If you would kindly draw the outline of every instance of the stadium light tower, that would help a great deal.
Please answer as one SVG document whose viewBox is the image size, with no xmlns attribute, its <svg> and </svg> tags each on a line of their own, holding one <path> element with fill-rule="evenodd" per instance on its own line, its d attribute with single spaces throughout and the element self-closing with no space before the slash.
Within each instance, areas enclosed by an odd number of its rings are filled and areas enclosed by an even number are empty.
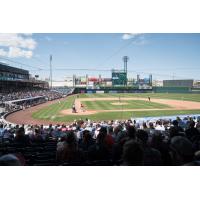
<svg viewBox="0 0 200 200">
<path fill-rule="evenodd" d="M 129 59 L 129 57 L 128 56 L 124 56 L 123 58 L 124 64 L 124 71 L 126 74 L 126 87 L 127 85 L 127 63 Z"/>
<path fill-rule="evenodd" d="M 50 87 L 52 90 L 52 55 L 50 55 Z"/>
</svg>

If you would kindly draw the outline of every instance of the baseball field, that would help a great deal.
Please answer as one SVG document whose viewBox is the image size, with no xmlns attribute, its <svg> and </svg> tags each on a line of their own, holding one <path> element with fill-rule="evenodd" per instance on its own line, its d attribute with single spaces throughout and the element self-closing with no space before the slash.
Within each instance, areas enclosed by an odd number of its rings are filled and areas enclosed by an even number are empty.
<svg viewBox="0 0 200 200">
<path fill-rule="evenodd" d="M 71 122 L 78 119 L 84 119 L 88 118 L 96 121 L 103 120 L 120 119 L 118 120 L 127 119 L 134 117 L 161 116 L 171 115 L 190 114 L 200 114 L 200 94 L 178 94 L 156 93 L 150 93 L 132 94 L 123 93 L 119 94 L 82 94 L 70 96 L 59 101 L 58 100 L 37 106 L 12 114 L 8 116 L 8 121 L 18 123 L 22 120 L 29 124 L 36 123 L 41 123 L 45 124 L 52 123 L 64 123 Z M 72 107 L 74 103 L 76 108 L 77 113 L 72 113 Z M 148 97 L 150 97 L 150 102 L 148 98 Z M 83 107 L 80 107 L 82 103 Z"/>
</svg>

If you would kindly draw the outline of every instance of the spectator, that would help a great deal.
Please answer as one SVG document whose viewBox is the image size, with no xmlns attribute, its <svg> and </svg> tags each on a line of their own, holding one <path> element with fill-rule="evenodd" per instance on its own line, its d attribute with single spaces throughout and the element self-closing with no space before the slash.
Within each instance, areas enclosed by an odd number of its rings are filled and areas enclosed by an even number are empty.
<svg viewBox="0 0 200 200">
<path fill-rule="evenodd" d="M 106 160 L 110 158 L 110 153 L 109 148 L 106 142 L 106 139 L 107 131 L 106 127 L 101 127 L 101 130 L 100 128 L 99 133 L 97 137 L 96 144 L 95 144 L 89 148 L 88 153 L 89 159 L 92 160 Z"/>
<path fill-rule="evenodd" d="M 80 140 L 80 142 L 79 147 L 84 151 L 88 151 L 89 147 L 92 147 L 90 146 L 94 145 L 95 141 L 92 137 L 90 132 L 88 130 L 84 130 L 83 133 L 83 139 Z"/>
<path fill-rule="evenodd" d="M 124 145 L 123 150 L 123 156 L 122 154 L 123 161 L 123 165 L 132 166 L 140 166 L 144 164 L 144 150 L 141 144 L 133 140 L 129 140 L 131 141 L 127 141 Z"/>
<path fill-rule="evenodd" d="M 161 155 L 159 151 L 159 150 L 152 148 L 148 145 L 148 133 L 146 131 L 142 130 L 138 130 L 137 133 L 137 137 L 138 139 L 141 143 L 143 147 L 144 153 L 144 165 L 151 166 L 157 166 L 162 164 Z"/>
<path fill-rule="evenodd" d="M 73 132 L 69 131 L 71 132 L 68 132 L 66 137 L 63 139 L 62 143 L 58 143 L 57 150 L 57 161 L 61 162 L 59 163 L 70 162 L 79 162 L 83 161 L 83 157 L 82 152 L 78 147 L 77 141 Z"/>
<path fill-rule="evenodd" d="M 20 145 L 21 146 L 26 146 L 30 144 L 30 141 L 29 136 L 28 138 L 25 134 L 25 131 L 23 127 L 22 127 L 16 130 L 16 137 L 14 138 L 14 142 Z"/>
<path fill-rule="evenodd" d="M 194 154 L 192 146 L 192 144 L 187 138 L 180 136 L 176 136 L 171 139 L 170 150 L 172 161 L 172 165 L 183 165 L 185 164 L 193 161 Z"/>
<path fill-rule="evenodd" d="M 194 121 L 190 121 L 189 126 L 189 128 L 185 131 L 187 138 L 193 142 L 195 139 L 195 138 L 200 137 L 200 133 L 196 127 L 195 129 L 195 122 Z"/>
<path fill-rule="evenodd" d="M 8 155 L 4 155 L 0 157 L 0 166 L 20 166 L 21 164 L 20 160 L 14 155 L 10 154 L 6 154 Z"/>
</svg>

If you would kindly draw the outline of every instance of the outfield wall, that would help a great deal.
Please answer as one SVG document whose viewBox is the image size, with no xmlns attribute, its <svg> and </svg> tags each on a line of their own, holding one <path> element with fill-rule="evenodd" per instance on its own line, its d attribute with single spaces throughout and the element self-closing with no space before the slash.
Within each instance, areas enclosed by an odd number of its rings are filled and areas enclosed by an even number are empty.
<svg viewBox="0 0 200 200">
<path fill-rule="evenodd" d="M 123 88 L 113 88 L 115 87 L 111 88 L 97 89 L 93 89 L 79 88 L 75 88 L 74 93 L 74 94 L 81 93 L 86 93 L 90 94 L 97 93 L 99 94 L 102 93 L 100 94 L 105 93 L 148 93 L 153 91 L 150 89 L 141 89 L 127 88 L 121 89 Z"/>
<path fill-rule="evenodd" d="M 182 87 L 153 87 L 153 92 L 156 93 L 198 93 L 196 94 L 200 93 L 200 89 L 198 88 Z"/>
<path fill-rule="evenodd" d="M 86 93 L 90 94 L 97 93 L 185 93 L 200 94 L 200 89 L 194 88 L 196 89 L 194 89 L 187 87 L 154 87 L 151 89 L 140 89 L 133 87 L 124 88 L 120 87 L 121 88 L 111 87 L 107 88 L 93 89 L 89 89 L 76 87 L 74 91 L 74 94 L 81 93 Z"/>
<path fill-rule="evenodd" d="M 189 93 L 191 92 L 191 88 L 187 87 L 153 87 L 153 92 L 158 93 Z"/>
</svg>

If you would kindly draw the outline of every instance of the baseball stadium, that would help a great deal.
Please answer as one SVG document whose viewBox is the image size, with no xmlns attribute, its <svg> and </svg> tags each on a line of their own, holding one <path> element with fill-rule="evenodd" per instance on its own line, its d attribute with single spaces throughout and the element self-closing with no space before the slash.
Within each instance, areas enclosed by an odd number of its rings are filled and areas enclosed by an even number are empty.
<svg viewBox="0 0 200 200">
<path fill-rule="evenodd" d="M 200 165 L 200 81 L 193 79 L 173 79 L 162 80 L 162 84 L 158 85 L 152 72 L 146 77 L 136 73 L 134 78 L 129 76 L 128 64 L 129 56 L 123 56 L 121 69 L 109 69 L 107 75 L 87 75 L 71 74 L 68 86 L 54 86 L 51 55 L 49 61 L 49 67 L 50 78 L 46 80 L 39 80 L 39 75 L 32 76 L 28 70 L 1 62 L 0 67 L 0 111 L 1 115 L 0 128 L 0 137 L 1 141 L 0 154 L 0 165 L 9 165 L 6 159 L 13 159 L 14 165 L 53 166 L 63 165 L 68 166 L 81 165 L 85 166 L 134 165 L 158 166 L 163 165 Z M 179 160 L 169 156 L 179 154 Z"/>
</svg>

